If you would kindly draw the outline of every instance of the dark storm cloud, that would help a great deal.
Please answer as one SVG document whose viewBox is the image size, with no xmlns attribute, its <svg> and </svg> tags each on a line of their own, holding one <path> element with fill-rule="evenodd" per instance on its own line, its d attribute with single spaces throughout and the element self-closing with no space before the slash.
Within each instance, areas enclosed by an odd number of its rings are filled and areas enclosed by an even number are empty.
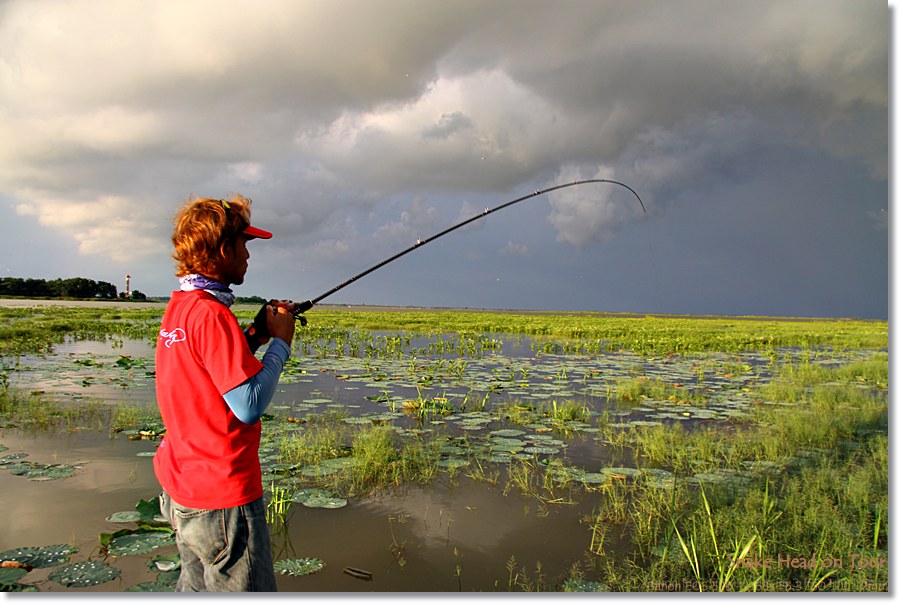
<svg viewBox="0 0 900 604">
<path fill-rule="evenodd" d="M 888 11 L 883 2 L 822 0 L 720 1 L 454 1 L 214 2 L 74 1 L 7 1 L 0 9 L 0 192 L 5 196 L 4 221 L 24 221 L 72 241 L 88 266 L 108 262 L 112 272 L 136 266 L 163 290 L 170 267 L 167 251 L 171 212 L 188 194 L 223 195 L 238 191 L 257 199 L 253 214 L 277 232 L 271 247 L 259 249 L 260 271 L 254 279 L 275 283 L 273 263 L 305 268 L 355 266 L 361 257 L 391 247 L 388 235 L 441 227 L 466 210 L 499 201 L 517 191 L 578 178 L 611 177 L 633 184 L 648 205 L 648 217 L 611 189 L 574 189 L 550 198 L 549 220 L 559 246 L 541 251 L 558 256 L 613 242 L 622 229 L 645 220 L 664 220 L 677 208 L 747 182 L 746 166 L 772 167 L 755 159 L 761 151 L 791 160 L 807 149 L 825 165 L 853 166 L 871 182 L 884 184 L 887 175 Z M 794 201 L 798 207 L 830 213 L 852 203 L 879 217 L 881 200 L 824 196 Z M 509 237 L 477 255 L 541 256 L 536 244 Z"/>
</svg>

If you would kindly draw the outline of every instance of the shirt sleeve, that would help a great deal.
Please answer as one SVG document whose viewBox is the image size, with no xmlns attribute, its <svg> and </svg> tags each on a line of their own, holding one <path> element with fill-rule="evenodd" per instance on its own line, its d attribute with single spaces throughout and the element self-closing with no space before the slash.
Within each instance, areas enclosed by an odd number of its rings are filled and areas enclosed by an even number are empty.
<svg viewBox="0 0 900 604">
<path fill-rule="evenodd" d="M 262 369 L 262 363 L 251 352 L 236 318 L 227 307 L 212 298 L 203 306 L 209 313 L 205 320 L 195 322 L 193 337 L 198 363 L 208 374 L 219 393 L 223 394 L 244 382 Z"/>
<path fill-rule="evenodd" d="M 274 394 L 277 383 L 286 361 L 290 356 L 290 348 L 285 342 L 278 338 L 272 338 L 262 360 L 262 368 L 259 372 L 236 387 L 227 392 L 223 396 L 229 407 L 238 419 L 247 424 L 255 424 L 264 413 Z"/>
</svg>

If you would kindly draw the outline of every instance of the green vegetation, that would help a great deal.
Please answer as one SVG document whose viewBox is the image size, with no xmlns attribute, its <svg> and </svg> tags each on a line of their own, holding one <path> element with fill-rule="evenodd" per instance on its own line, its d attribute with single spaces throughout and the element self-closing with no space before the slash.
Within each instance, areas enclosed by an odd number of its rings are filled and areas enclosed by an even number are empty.
<svg viewBox="0 0 900 604">
<path fill-rule="evenodd" d="M 886 322 L 728 318 L 638 317 L 612 315 L 397 311 L 361 312 L 318 310 L 309 312 L 310 327 L 298 329 L 294 352 L 282 379 L 287 383 L 321 372 L 375 394 L 357 396 L 367 407 L 354 411 L 323 398 L 291 402 L 266 417 L 261 452 L 270 523 L 285 529 L 296 506 L 336 509 L 380 491 L 438 482 L 476 481 L 536 504 L 541 517 L 557 509 L 582 505 L 583 555 L 564 576 L 549 577 L 539 563 L 532 569 L 511 558 L 495 587 L 512 591 L 886 591 L 888 550 L 887 329 Z M 28 430 L 96 429 L 154 439 L 164 430 L 154 409 L 126 405 L 65 404 L 8 386 L 23 354 L 47 352 L 59 342 L 135 338 L 155 342 L 162 309 L 6 309 L 0 309 L 0 420 L 4 426 Z M 503 339 L 523 338 L 535 358 L 508 358 L 500 354 Z M 113 371 L 143 369 L 141 361 L 120 356 Z M 569 450 L 602 447 L 602 455 L 576 458 Z M 256 308 L 237 311 L 244 322 L 253 318 Z M 100 365 L 91 359 L 75 359 L 78 366 Z M 585 401 L 603 399 L 600 409 Z M 596 468 L 599 459 L 614 461 Z"/>
<path fill-rule="evenodd" d="M 117 290 L 115 286 L 107 282 L 81 278 L 73 278 L 49 280 L 30 278 L 0 277 L 0 296 L 13 296 L 31 298 L 79 298 L 88 299 L 92 298 L 113 299 L 117 297 Z"/>
<path fill-rule="evenodd" d="M 609 504 L 592 516 L 593 521 L 631 524 L 635 553 L 627 560 L 603 561 L 607 585 L 614 590 L 643 591 L 675 590 L 806 591 L 821 590 L 854 591 L 886 590 L 887 581 L 888 470 L 887 406 L 883 391 L 842 385 L 876 382 L 887 373 L 887 357 L 833 369 L 785 369 L 763 393 L 788 390 L 798 392 L 798 404 L 761 404 L 757 418 L 731 433 L 713 428 L 691 431 L 669 427 L 638 427 L 628 440 L 643 463 L 670 468 L 676 476 L 660 495 L 658 486 L 636 481 L 625 498 L 620 491 L 609 496 L 619 502 L 617 514 L 609 513 Z M 811 373 L 828 383 L 809 390 Z"/>
</svg>

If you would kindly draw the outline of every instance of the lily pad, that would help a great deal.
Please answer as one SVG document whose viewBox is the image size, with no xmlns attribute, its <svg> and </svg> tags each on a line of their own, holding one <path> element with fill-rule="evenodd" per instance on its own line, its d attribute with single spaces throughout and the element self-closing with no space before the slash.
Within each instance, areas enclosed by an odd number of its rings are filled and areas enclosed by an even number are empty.
<svg viewBox="0 0 900 604">
<path fill-rule="evenodd" d="M 587 484 L 592 484 L 596 485 L 608 483 L 611 478 L 606 473 L 600 472 L 585 472 L 580 478 L 580 482 Z"/>
<path fill-rule="evenodd" d="M 144 582 L 129 587 L 124 590 L 126 592 L 154 593 L 159 592 L 175 592 L 175 586 L 157 581 L 153 581 L 151 582 Z"/>
<path fill-rule="evenodd" d="M 455 469 L 469 465 L 469 460 L 460 458 L 449 458 L 438 461 L 437 464 L 440 467 L 448 469 Z"/>
<path fill-rule="evenodd" d="M 347 500 L 341 498 L 323 497 L 311 497 L 302 502 L 305 507 L 316 508 L 337 509 L 347 505 Z"/>
<path fill-rule="evenodd" d="M 312 488 L 303 488 L 305 489 L 300 489 L 293 494 L 291 501 L 297 503 L 303 503 L 309 499 L 314 498 L 326 498 L 331 495 L 325 490 Z"/>
<path fill-rule="evenodd" d="M 96 585 L 108 582 L 120 576 L 121 571 L 101 561 L 82 561 L 84 562 L 71 563 L 58 568 L 49 574 L 49 579 L 66 587 L 84 587 Z"/>
<path fill-rule="evenodd" d="M 521 430 L 513 429 L 502 429 L 500 430 L 495 430 L 490 432 L 490 436 L 503 437 L 507 437 L 505 438 L 521 436 L 527 433 Z"/>
<path fill-rule="evenodd" d="M 137 555 L 148 553 L 162 546 L 175 544 L 174 532 L 169 529 L 139 529 L 135 531 L 121 531 L 113 535 L 109 542 L 109 553 L 116 556 Z"/>
<path fill-rule="evenodd" d="M 642 471 L 636 468 L 622 467 L 608 467 L 599 470 L 604 474 L 614 477 L 629 477 L 634 478 L 640 475 Z"/>
<path fill-rule="evenodd" d="M 24 458 L 29 455 L 26 453 L 16 453 L 14 454 L 10 454 L 0 458 L 0 466 L 9 465 L 13 464 Z"/>
<path fill-rule="evenodd" d="M 312 574 L 324 568 L 326 564 L 323 560 L 315 558 L 301 558 L 297 559 L 279 560 L 274 563 L 274 570 L 281 574 L 293 576 L 300 576 Z"/>
<path fill-rule="evenodd" d="M 70 465 L 56 464 L 45 465 L 32 462 L 21 462 L 8 465 L 7 468 L 12 475 L 23 476 L 33 481 L 46 481 L 70 477 L 75 474 L 75 467 Z"/>
<path fill-rule="evenodd" d="M 179 554 L 175 553 L 174 554 L 164 555 L 157 555 L 152 558 L 148 564 L 149 568 L 164 572 L 169 572 L 179 570 L 181 567 L 181 559 Z"/>
<path fill-rule="evenodd" d="M 35 568 L 45 568 L 68 562 L 70 554 L 78 552 L 78 548 L 74 546 L 66 544 L 59 544 L 41 547 L 25 547 L 8 550 L 0 553 L 0 560 L 9 561 L 14 561 L 29 565 Z"/>
<path fill-rule="evenodd" d="M 122 512 L 117 512 L 105 518 L 108 522 L 119 523 L 125 523 L 136 522 L 140 520 L 141 516 L 140 512 L 134 511 L 120 511 Z"/>
<path fill-rule="evenodd" d="M 9 586 L 11 586 L 17 582 L 21 578 L 27 574 L 28 570 L 24 568 L 0 568 L 0 591 L 2 591 Z"/>
<path fill-rule="evenodd" d="M 568 592 L 605 592 L 610 590 L 606 585 L 597 582 L 580 579 L 573 579 L 569 578 L 563 585 L 563 591 Z"/>
</svg>

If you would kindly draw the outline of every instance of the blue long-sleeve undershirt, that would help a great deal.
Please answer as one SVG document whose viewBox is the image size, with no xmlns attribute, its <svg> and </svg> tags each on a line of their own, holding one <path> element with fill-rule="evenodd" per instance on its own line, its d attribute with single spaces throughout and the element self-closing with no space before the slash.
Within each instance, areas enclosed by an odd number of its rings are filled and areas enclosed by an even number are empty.
<svg viewBox="0 0 900 604">
<path fill-rule="evenodd" d="M 224 398 L 229 407 L 239 420 L 247 424 L 255 424 L 264 413 L 274 394 L 281 372 L 286 361 L 291 356 L 291 349 L 285 342 L 278 338 L 272 337 L 267 350 L 262 359 L 263 368 L 254 376 L 233 389 L 224 394 Z"/>
</svg>

